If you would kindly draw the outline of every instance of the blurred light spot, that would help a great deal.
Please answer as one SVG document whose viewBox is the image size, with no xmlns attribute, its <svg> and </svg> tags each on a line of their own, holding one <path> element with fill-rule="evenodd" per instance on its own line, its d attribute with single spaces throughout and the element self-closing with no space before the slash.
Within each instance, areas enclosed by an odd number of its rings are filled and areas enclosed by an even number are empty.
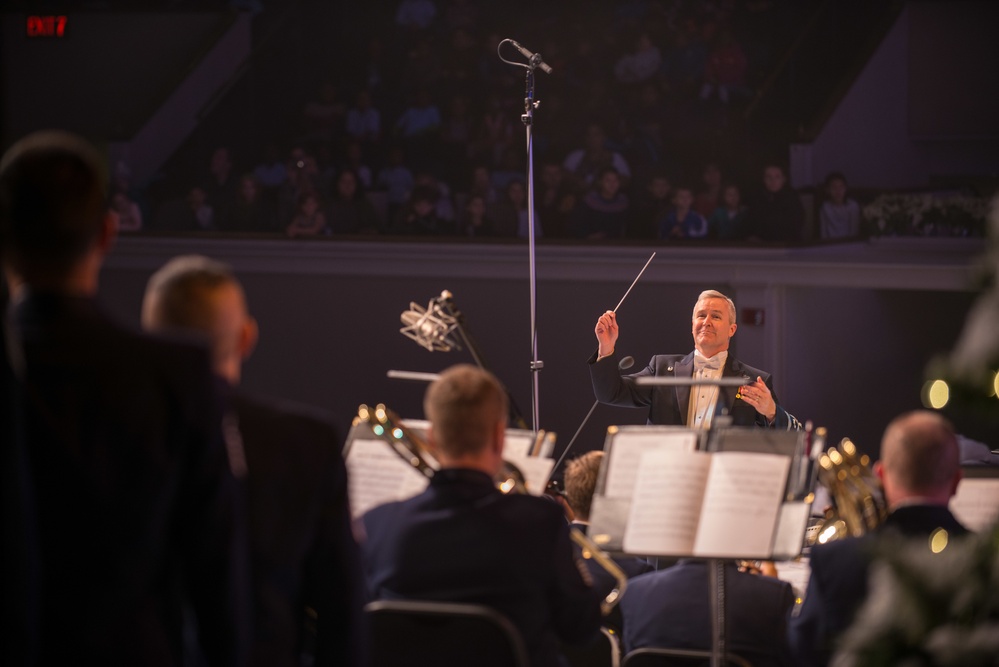
<svg viewBox="0 0 999 667">
<path fill-rule="evenodd" d="M 923 395 L 922 397 L 924 406 L 935 409 L 941 409 L 949 402 L 949 387 L 945 381 L 937 379 L 924 385 Z"/>
<path fill-rule="evenodd" d="M 403 437 L 403 432 L 401 428 L 395 428 L 392 433 L 393 437 L 397 439 L 402 439 Z"/>
<path fill-rule="evenodd" d="M 384 432 L 384 428 L 380 425 L 375 425 L 372 429 L 376 436 L 381 436 Z"/>
<path fill-rule="evenodd" d="M 990 396 L 995 396 L 999 399 L 999 371 L 996 372 L 993 378 L 992 389 Z"/>
<path fill-rule="evenodd" d="M 939 528 L 931 534 L 929 543 L 930 549 L 933 553 L 940 553 L 947 547 L 949 538 L 948 533 L 945 529 Z"/>
<path fill-rule="evenodd" d="M 837 532 L 835 525 L 830 525 L 819 534 L 818 541 L 820 544 L 824 544 L 830 540 L 834 538 Z"/>
</svg>

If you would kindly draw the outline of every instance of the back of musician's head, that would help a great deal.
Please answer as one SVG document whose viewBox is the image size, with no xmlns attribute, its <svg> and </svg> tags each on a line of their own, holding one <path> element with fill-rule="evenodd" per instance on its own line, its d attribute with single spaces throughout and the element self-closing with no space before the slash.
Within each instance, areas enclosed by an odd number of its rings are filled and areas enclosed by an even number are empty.
<svg viewBox="0 0 999 667">
<path fill-rule="evenodd" d="M 507 414 L 507 397 L 501 384 L 491 373 L 475 366 L 464 364 L 448 368 L 428 387 L 424 400 L 425 415 L 430 422 L 435 444 L 442 454 L 452 459 L 473 455 L 483 451 L 490 445 L 498 423 L 505 423 Z"/>
<path fill-rule="evenodd" d="M 960 472 L 960 461 L 959 446 L 951 423 L 937 412 L 921 410 L 903 414 L 892 421 L 887 427 L 881 442 L 880 460 L 886 492 L 893 491 L 895 496 L 903 495 L 915 497 L 947 497 L 952 493 Z M 889 502 L 898 502 L 902 497 L 889 498 Z"/>
<path fill-rule="evenodd" d="M 146 329 L 163 332 L 191 332 L 204 335 L 211 348 L 215 367 L 220 373 L 227 363 L 241 361 L 241 336 L 249 318 L 242 288 L 229 266 L 223 263 L 203 256 L 189 255 L 172 259 L 154 274 L 148 282 L 142 306 L 142 323 Z"/>
<path fill-rule="evenodd" d="M 95 150 L 82 139 L 66 132 L 45 131 L 31 134 L 14 144 L 0 160 L 0 242 L 6 262 L 30 283 L 39 278 L 63 277 L 91 250 L 102 233 L 106 214 L 106 186 L 100 159 Z"/>
<path fill-rule="evenodd" d="M 601 451 L 590 451 L 568 462 L 564 475 L 564 484 L 566 500 L 578 519 L 585 521 L 589 520 L 593 496 L 601 464 L 605 453 Z"/>
</svg>

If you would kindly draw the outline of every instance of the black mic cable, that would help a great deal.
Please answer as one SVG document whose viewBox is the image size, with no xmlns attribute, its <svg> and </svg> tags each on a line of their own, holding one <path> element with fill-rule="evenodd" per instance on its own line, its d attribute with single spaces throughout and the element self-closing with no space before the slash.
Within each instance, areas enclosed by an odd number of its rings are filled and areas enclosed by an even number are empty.
<svg viewBox="0 0 999 667">
<path fill-rule="evenodd" d="M 599 403 L 599 400 L 594 402 L 556 463 L 553 467 L 549 477 L 550 481 L 570 450 Z M 635 359 L 631 356 L 625 356 L 619 361 L 618 366 L 619 371 L 629 370 L 634 364 Z"/>
</svg>

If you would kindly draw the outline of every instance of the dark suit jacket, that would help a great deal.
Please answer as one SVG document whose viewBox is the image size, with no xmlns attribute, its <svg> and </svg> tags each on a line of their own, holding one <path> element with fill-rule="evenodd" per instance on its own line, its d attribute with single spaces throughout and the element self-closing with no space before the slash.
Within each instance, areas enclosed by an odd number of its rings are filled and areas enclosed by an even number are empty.
<svg viewBox="0 0 999 667">
<path fill-rule="evenodd" d="M 592 580 L 594 589 L 603 599 L 618 585 L 616 579 L 594 559 L 581 559 L 582 548 L 573 543 L 574 552 L 585 564 Z M 655 568 L 647 559 L 631 556 L 619 555 L 610 557 L 629 580 L 642 574 L 652 572 Z M 622 618 L 619 604 L 611 609 L 611 611 L 604 619 L 603 625 L 620 633 L 622 625 Z M 588 524 L 573 523 L 571 526 L 581 531 L 584 535 L 588 534 Z"/>
<path fill-rule="evenodd" d="M 621 603 L 624 622 L 623 647 L 624 652 L 647 647 L 704 650 L 711 649 L 711 622 L 708 578 L 710 571 L 705 562 L 684 559 L 674 566 L 637 577 L 631 581 Z M 794 595 L 790 584 L 770 577 L 738 572 L 733 562 L 725 565 L 726 581 L 726 632 L 728 640 L 728 650 L 746 659 L 755 667 L 788 666 L 792 665 L 787 642 L 787 625 L 794 602 Z"/>
<path fill-rule="evenodd" d="M 693 377 L 694 352 L 685 355 L 656 355 L 650 361 L 647 367 L 638 373 L 621 376 L 618 370 L 618 361 L 615 354 L 596 362 L 596 353 L 588 361 L 595 398 L 602 403 L 627 407 L 648 407 L 648 424 L 665 425 L 686 425 L 689 407 L 690 386 L 640 386 L 633 379 L 640 377 Z M 748 377 L 747 385 L 760 376 L 771 392 L 777 408 L 772 428 L 789 429 L 793 421 L 782 407 L 774 390 L 771 374 L 744 364 L 729 354 L 722 372 L 724 377 Z M 747 403 L 736 398 L 737 387 L 720 387 L 719 404 L 723 398 L 731 413 L 733 426 L 768 426 L 766 419 Z"/>
<path fill-rule="evenodd" d="M 40 595 L 40 660 L 45 664 L 116 664 L 175 665 L 181 663 L 183 598 L 193 603 L 202 649 L 214 665 L 242 663 L 249 635 L 245 531 L 221 437 L 221 401 L 205 349 L 152 339 L 124 330 L 105 317 L 91 299 L 32 294 L 16 306 L 15 319 L 24 347 L 24 422 L 31 481 L 34 488 L 42 585 Z"/>
<path fill-rule="evenodd" d="M 952 535 L 964 535 L 968 532 L 953 516 L 945 506 L 905 506 L 893 511 L 878 531 L 858 538 L 850 538 L 813 547 L 810 559 L 810 576 L 803 604 L 798 615 L 792 622 L 790 637 L 792 649 L 798 665 L 825 665 L 829 663 L 838 638 L 850 625 L 857 611 L 867 596 L 869 566 L 874 557 L 879 542 L 886 534 L 914 538 L 928 536 L 938 528 L 944 528 Z M 913 549 L 921 546 L 913 542 Z"/>
<path fill-rule="evenodd" d="M 313 643 L 305 631 L 307 606 L 316 612 L 315 665 L 360 665 L 358 651 L 363 645 L 361 626 L 363 616 L 364 584 L 357 546 L 353 538 L 347 495 L 347 476 L 336 429 L 323 413 L 239 393 L 232 397 L 246 456 L 248 501 L 254 604 L 254 641 L 250 664 L 269 667 L 296 666 L 305 644 Z"/>
<path fill-rule="evenodd" d="M 367 536 L 362 548 L 369 590 L 375 598 L 394 599 L 405 598 L 485 604 L 501 612 L 520 630 L 534 667 L 559 665 L 557 638 L 575 644 L 593 637 L 600 625 L 599 597 L 585 581 L 572 552 L 568 528 L 560 506 L 545 499 L 523 495 L 502 495 L 485 473 L 464 469 L 443 469 L 436 474 L 425 492 L 405 501 L 386 504 L 369 511 L 362 519 Z"/>
</svg>

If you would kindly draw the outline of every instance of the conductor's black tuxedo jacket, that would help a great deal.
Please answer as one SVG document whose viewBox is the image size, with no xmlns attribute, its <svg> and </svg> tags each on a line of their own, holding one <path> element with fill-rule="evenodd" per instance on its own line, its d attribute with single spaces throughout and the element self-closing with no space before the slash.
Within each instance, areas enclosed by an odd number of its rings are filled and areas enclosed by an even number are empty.
<svg viewBox="0 0 999 667">
<path fill-rule="evenodd" d="M 620 376 L 616 354 L 597 361 L 595 353 L 588 361 L 595 398 L 602 403 L 619 406 L 648 408 L 648 424 L 686 426 L 689 408 L 690 386 L 642 386 L 635 383 L 635 379 L 641 377 L 666 377 L 689 378 L 694 374 L 694 351 L 686 355 L 654 355 L 646 368 L 637 373 Z M 781 407 L 769 373 L 742 363 L 729 354 L 722 370 L 722 377 L 746 377 L 747 385 L 761 377 L 771 393 L 776 406 L 775 422 L 771 424 L 750 405 L 737 397 L 737 387 L 721 387 L 719 398 L 730 410 L 733 426 L 756 426 L 783 429 L 797 428 L 797 421 Z"/>
</svg>

